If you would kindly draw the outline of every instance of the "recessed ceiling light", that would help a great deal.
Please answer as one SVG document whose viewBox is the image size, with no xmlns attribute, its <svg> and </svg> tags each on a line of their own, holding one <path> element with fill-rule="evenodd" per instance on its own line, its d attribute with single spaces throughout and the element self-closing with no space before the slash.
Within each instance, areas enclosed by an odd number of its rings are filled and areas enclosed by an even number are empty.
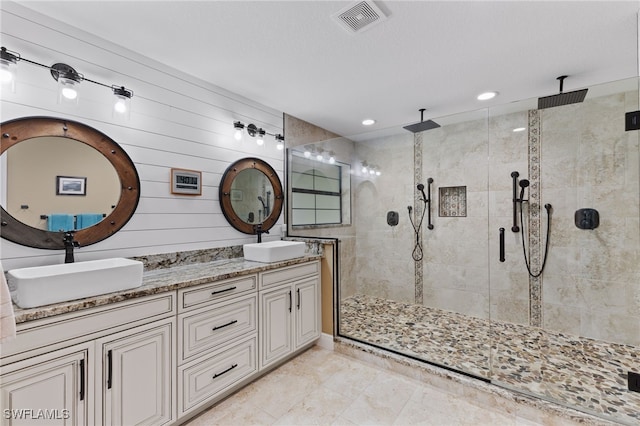
<svg viewBox="0 0 640 426">
<path fill-rule="evenodd" d="M 492 99 L 497 96 L 498 93 L 496 92 L 486 92 L 477 96 L 477 99 L 482 101 L 483 100 L 487 100 Z"/>
<path fill-rule="evenodd" d="M 521 132 L 526 130 L 526 128 L 524 127 L 517 127 L 519 128 L 515 128 L 514 127 L 513 132 Z"/>
<path fill-rule="evenodd" d="M 366 119 L 362 121 L 362 125 L 369 126 L 375 124 L 376 120 L 372 119 Z"/>
</svg>

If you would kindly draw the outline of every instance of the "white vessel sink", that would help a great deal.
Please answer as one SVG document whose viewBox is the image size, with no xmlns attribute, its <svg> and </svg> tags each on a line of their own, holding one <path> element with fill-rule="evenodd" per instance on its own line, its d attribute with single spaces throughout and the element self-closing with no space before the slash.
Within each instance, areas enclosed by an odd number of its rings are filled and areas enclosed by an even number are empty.
<svg viewBox="0 0 640 426">
<path fill-rule="evenodd" d="M 247 260 L 267 263 L 281 261 L 305 256 L 305 248 L 306 244 L 304 242 L 286 241 L 272 241 L 270 242 L 246 244 L 243 246 L 244 254 L 244 258 Z"/>
<path fill-rule="evenodd" d="M 99 260 L 16 269 L 7 272 L 9 286 L 12 290 L 12 297 L 17 306 L 23 308 L 29 308 L 129 289 L 141 286 L 142 282 L 143 268 L 142 262 L 123 258 L 112 258 Z"/>
</svg>

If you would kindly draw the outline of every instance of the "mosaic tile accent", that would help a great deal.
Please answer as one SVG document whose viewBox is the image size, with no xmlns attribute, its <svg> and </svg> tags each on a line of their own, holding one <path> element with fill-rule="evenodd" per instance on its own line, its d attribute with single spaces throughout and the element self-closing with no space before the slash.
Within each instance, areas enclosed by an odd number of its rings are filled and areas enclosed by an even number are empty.
<svg viewBox="0 0 640 426">
<path fill-rule="evenodd" d="M 443 187 L 439 188 L 439 217 L 467 217 L 467 201 L 466 186 L 458 186 L 456 187 Z"/>
<path fill-rule="evenodd" d="M 541 186 L 540 174 L 541 152 L 541 116 L 539 110 L 528 110 L 528 149 L 529 177 L 530 185 L 529 189 L 528 218 L 528 222 L 529 260 L 533 274 L 538 272 L 541 266 L 541 248 L 544 247 L 540 237 L 541 229 L 541 207 L 540 202 L 541 196 L 540 192 Z M 529 285 L 530 295 L 529 299 L 530 309 L 530 326 L 543 327 L 542 306 L 542 276 L 538 277 L 533 277 L 529 276 Z"/>
<path fill-rule="evenodd" d="M 341 335 L 389 349 L 407 355 L 489 379 L 495 384 L 529 394 L 535 394 L 603 418 L 626 424 L 640 424 L 640 393 L 627 391 L 627 371 L 637 371 L 640 360 L 636 347 L 605 342 L 542 329 L 535 327 L 476 318 L 438 309 L 402 303 L 364 295 L 358 295 L 342 300 L 340 315 L 340 331 Z"/>
<path fill-rule="evenodd" d="M 423 133 L 419 132 L 414 135 L 414 184 L 416 185 L 422 182 L 422 171 L 423 163 L 422 159 L 423 141 Z M 415 270 L 415 304 L 423 304 L 423 262 L 421 261 L 414 262 Z M 422 209 L 426 206 L 419 199 L 418 193 L 416 191 L 414 201 L 414 213 L 415 211 L 414 221 L 418 219 L 422 214 Z M 420 235 L 420 246 L 424 248 L 422 235 Z"/>
</svg>

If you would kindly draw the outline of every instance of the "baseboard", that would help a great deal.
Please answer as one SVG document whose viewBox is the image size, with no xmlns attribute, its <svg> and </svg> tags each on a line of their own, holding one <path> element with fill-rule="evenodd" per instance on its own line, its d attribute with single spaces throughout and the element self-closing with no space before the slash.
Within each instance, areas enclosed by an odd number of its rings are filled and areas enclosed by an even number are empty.
<svg viewBox="0 0 640 426">
<path fill-rule="evenodd" d="M 334 345 L 333 336 L 325 333 L 322 333 L 317 343 L 318 346 L 324 349 L 332 351 L 334 350 Z"/>
</svg>

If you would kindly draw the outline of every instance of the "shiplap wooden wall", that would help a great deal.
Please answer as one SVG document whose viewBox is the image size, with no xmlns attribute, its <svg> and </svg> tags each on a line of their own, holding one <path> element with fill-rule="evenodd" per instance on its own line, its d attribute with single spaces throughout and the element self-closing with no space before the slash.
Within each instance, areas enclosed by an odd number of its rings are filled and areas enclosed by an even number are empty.
<svg viewBox="0 0 640 426">
<path fill-rule="evenodd" d="M 255 237 L 238 232 L 228 224 L 221 211 L 218 198 L 218 187 L 223 173 L 233 161 L 250 156 L 262 158 L 273 166 L 283 183 L 284 153 L 276 149 L 274 139 L 268 135 L 264 147 L 258 147 L 254 139 L 245 136 L 241 143 L 233 138 L 233 120 L 253 123 L 271 133 L 283 133 L 283 113 L 270 108 L 188 75 L 60 22 L 38 14 L 17 4 L 3 1 L 1 5 L 0 26 L 2 45 L 26 58 L 48 65 L 58 62 L 68 63 L 87 78 L 105 83 L 122 85 L 134 91 L 131 119 L 126 122 L 118 122 L 111 115 L 112 96 L 110 89 L 86 82 L 81 84 L 79 105 L 72 108 L 59 105 L 56 99 L 57 84 L 47 69 L 18 61 L 18 76 L 15 93 L 1 93 L 0 117 L 2 121 L 27 116 L 55 116 L 82 122 L 103 132 L 119 143 L 135 163 L 141 182 L 141 197 L 135 215 L 117 234 L 101 242 L 76 250 L 76 261 L 121 256 L 125 257 L 229 246 L 255 241 Z M 63 252 L 24 247 L 1 239 L 0 256 L 4 269 L 58 263 L 63 260 Z M 203 172 L 203 194 L 198 197 L 171 195 L 169 177 L 171 167 L 199 170 Z M 265 240 L 280 238 L 279 228 L 283 221 L 281 216 L 271 236 L 265 234 Z"/>
</svg>

